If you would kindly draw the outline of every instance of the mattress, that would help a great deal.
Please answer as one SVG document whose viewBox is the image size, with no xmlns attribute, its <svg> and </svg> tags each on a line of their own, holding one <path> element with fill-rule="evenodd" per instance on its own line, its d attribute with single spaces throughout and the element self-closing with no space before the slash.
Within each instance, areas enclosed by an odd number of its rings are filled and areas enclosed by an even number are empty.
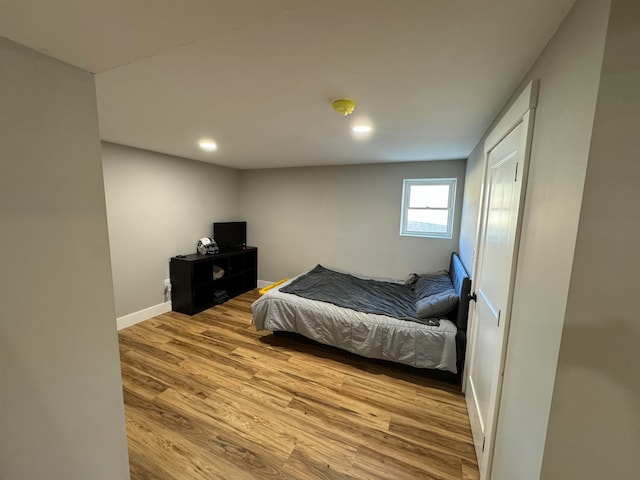
<svg viewBox="0 0 640 480">
<path fill-rule="evenodd" d="M 321 343 L 334 346 L 365 357 L 387 360 L 421 368 L 439 369 L 457 374 L 456 361 L 456 326 L 449 319 L 441 319 L 439 326 L 431 326 L 381 315 L 364 313 L 320 301 L 307 299 L 291 294 L 284 293 L 279 290 L 290 283 L 294 278 L 272 289 L 252 304 L 253 320 L 257 330 L 263 330 L 295 332 Z"/>
</svg>

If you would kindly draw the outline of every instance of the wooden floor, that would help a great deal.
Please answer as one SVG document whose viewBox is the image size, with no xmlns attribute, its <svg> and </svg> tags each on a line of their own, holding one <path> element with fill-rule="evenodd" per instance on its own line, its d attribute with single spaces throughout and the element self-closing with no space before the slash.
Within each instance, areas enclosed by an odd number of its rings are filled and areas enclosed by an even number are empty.
<svg viewBox="0 0 640 480">
<path fill-rule="evenodd" d="M 193 317 L 170 312 L 119 332 L 123 386 L 132 479 L 226 479 L 391 479 L 479 479 L 464 399 L 453 387 L 427 378 L 419 371 L 380 361 L 373 361 L 308 341 L 276 336 L 268 332 L 256 332 L 251 322 L 250 304 L 259 296 L 255 290 Z"/>
</svg>

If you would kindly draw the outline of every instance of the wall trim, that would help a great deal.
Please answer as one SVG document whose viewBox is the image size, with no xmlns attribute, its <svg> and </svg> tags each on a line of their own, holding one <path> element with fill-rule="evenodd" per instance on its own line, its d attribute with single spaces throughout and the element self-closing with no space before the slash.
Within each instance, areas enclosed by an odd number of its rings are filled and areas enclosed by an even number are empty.
<svg viewBox="0 0 640 480">
<path fill-rule="evenodd" d="M 117 318 L 116 321 L 118 331 L 154 317 L 168 312 L 172 310 L 172 305 L 170 301 L 163 303 Z M 262 280 L 257 280 L 257 288 L 263 288 L 270 285 L 275 282 Z"/>
<path fill-rule="evenodd" d="M 172 305 L 170 301 L 149 307 L 145 309 L 120 317 L 116 319 L 117 326 L 117 330 L 121 330 L 141 322 L 170 311 L 172 310 Z"/>
<path fill-rule="evenodd" d="M 514 129 L 522 122 L 522 118 L 528 111 L 533 110 L 537 107 L 539 89 L 540 83 L 540 79 L 532 79 L 523 90 L 518 97 L 488 134 L 484 142 L 484 151 L 485 155 L 496 146 Z"/>
</svg>

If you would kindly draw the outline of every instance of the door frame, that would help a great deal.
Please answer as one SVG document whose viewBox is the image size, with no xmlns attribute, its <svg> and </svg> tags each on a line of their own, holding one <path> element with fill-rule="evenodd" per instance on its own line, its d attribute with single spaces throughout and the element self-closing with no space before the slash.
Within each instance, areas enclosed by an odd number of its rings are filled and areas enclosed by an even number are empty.
<svg viewBox="0 0 640 480">
<path fill-rule="evenodd" d="M 484 450 L 486 459 L 481 469 L 481 480 L 490 480 L 496 430 L 499 415 L 503 376 L 506 365 L 506 357 L 511 319 L 511 308 L 518 261 L 518 255 L 529 168 L 529 163 L 533 133 L 533 125 L 539 90 L 539 79 L 531 81 L 491 130 L 485 139 L 483 149 L 483 170 L 480 196 L 481 200 L 476 233 L 476 243 L 474 251 L 473 274 L 471 289 L 475 292 L 475 280 L 478 276 L 481 255 L 480 246 L 485 233 L 488 210 L 488 194 L 486 186 L 490 152 L 520 124 L 524 124 L 526 137 L 522 156 L 523 162 L 521 171 L 522 183 L 514 245 L 512 267 L 510 278 L 506 313 L 504 319 L 504 333 L 502 341 L 500 357 L 500 366 L 496 388 L 495 403 L 492 407 L 492 424 L 484 427 L 486 433 Z M 465 360 L 464 373 L 470 371 L 476 334 L 476 324 L 475 319 L 476 309 L 475 301 L 469 312 L 470 332 Z M 465 373 L 462 380 L 463 393 L 467 394 L 467 377 Z M 475 415 L 475 410 L 468 408 L 469 415 Z M 469 399 L 467 395 L 467 403 L 469 406 Z"/>
</svg>

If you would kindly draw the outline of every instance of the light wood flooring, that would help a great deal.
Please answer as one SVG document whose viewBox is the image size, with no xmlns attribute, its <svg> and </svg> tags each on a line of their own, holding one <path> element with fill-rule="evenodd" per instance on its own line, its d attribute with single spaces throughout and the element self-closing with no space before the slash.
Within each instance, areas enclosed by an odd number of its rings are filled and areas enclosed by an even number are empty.
<svg viewBox="0 0 640 480">
<path fill-rule="evenodd" d="M 303 479 L 386 479 L 390 480 L 417 479 L 470 480 L 479 478 L 464 399 L 455 387 L 427 378 L 421 371 L 379 361 L 374 361 L 305 340 L 276 336 L 268 332 L 257 332 L 251 322 L 250 304 L 259 296 L 256 290 L 192 317 L 172 312 L 141 323 L 119 332 L 122 375 L 132 480 L 149 479 L 222 479 L 226 480 Z"/>
</svg>

